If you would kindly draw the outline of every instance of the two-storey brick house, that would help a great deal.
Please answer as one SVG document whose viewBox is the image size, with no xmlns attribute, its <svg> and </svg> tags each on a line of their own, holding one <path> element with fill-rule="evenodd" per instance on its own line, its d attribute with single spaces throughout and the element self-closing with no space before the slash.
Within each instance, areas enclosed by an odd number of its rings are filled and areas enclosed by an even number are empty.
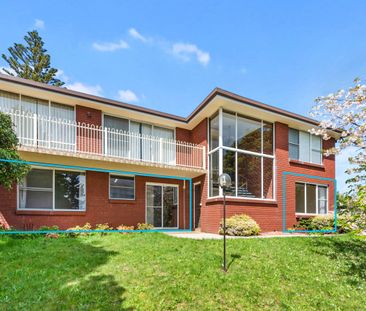
<svg viewBox="0 0 366 311">
<path fill-rule="evenodd" d="M 337 133 L 327 142 L 307 131 L 317 125 L 317 121 L 219 89 L 213 90 L 195 110 L 186 118 L 65 89 L 5 75 L 0 75 L 0 110 L 10 115 L 20 142 L 19 151 L 23 159 L 32 164 L 32 170 L 21 184 L 15 185 L 10 192 L 0 188 L 0 220 L 4 225 L 27 230 L 36 229 L 43 225 L 57 225 L 63 229 L 88 222 L 94 225 L 106 222 L 115 227 L 121 224 L 130 225 L 146 222 L 157 228 L 182 229 L 198 228 L 206 232 L 217 232 L 222 215 L 223 194 L 216 181 L 222 172 L 229 173 L 234 183 L 227 193 L 228 215 L 243 213 L 250 215 L 258 222 L 263 231 L 283 230 L 283 199 L 286 201 L 286 227 L 291 227 L 298 218 L 327 213 L 334 208 L 334 186 L 330 179 L 335 177 L 335 156 L 324 157 L 321 150 L 333 147 Z M 286 180 L 286 198 L 283 198 L 282 172 L 293 172 L 307 175 L 289 176 Z"/>
</svg>

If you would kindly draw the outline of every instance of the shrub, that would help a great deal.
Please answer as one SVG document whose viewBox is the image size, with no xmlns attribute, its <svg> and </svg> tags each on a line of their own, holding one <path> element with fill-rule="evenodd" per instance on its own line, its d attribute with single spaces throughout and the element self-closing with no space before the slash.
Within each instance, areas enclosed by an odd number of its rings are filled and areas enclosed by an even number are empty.
<svg viewBox="0 0 366 311">
<path fill-rule="evenodd" d="M 154 229 L 154 226 L 150 224 L 146 223 L 138 223 L 136 230 L 150 230 Z"/>
<path fill-rule="evenodd" d="M 77 226 L 69 228 L 65 231 L 72 231 L 87 230 L 91 230 L 92 228 L 90 224 L 91 223 L 87 223 L 83 226 Z M 68 235 L 73 237 L 80 236 L 86 236 L 90 234 L 91 233 L 85 232 L 69 232 Z"/>
<path fill-rule="evenodd" d="M 113 227 L 109 226 L 109 224 L 107 223 L 103 223 L 105 224 L 96 224 L 95 229 L 96 230 L 113 230 Z M 100 232 L 102 236 L 103 235 L 105 235 L 108 233 L 104 232 Z"/>
<path fill-rule="evenodd" d="M 54 226 L 42 226 L 37 229 L 40 231 L 55 231 L 59 230 L 59 227 L 56 225 L 52 225 Z"/>
<path fill-rule="evenodd" d="M 123 225 L 121 225 L 115 228 L 118 230 L 134 230 L 134 226 L 128 226 L 121 224 Z M 130 232 L 120 232 L 123 234 L 127 234 Z"/>
<path fill-rule="evenodd" d="M 242 215 L 235 215 L 231 217 L 226 220 L 226 231 L 227 235 L 234 236 L 249 236 L 258 235 L 260 232 L 260 228 L 256 221 L 249 216 L 244 214 L 240 214 Z M 221 221 L 220 225 L 219 234 L 223 234 L 223 221 Z"/>
<path fill-rule="evenodd" d="M 324 215 L 318 215 L 312 218 L 311 219 L 311 226 L 312 230 L 330 230 L 334 229 L 334 215 L 332 214 L 328 214 Z"/>
</svg>

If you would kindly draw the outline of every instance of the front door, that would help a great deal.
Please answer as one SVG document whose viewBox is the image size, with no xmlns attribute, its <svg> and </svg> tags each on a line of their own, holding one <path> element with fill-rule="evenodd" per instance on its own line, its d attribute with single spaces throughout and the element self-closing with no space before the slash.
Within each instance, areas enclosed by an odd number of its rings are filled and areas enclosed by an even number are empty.
<svg viewBox="0 0 366 311">
<path fill-rule="evenodd" d="M 146 187 L 146 217 L 147 223 L 152 224 L 156 228 L 178 228 L 178 185 L 147 184 Z"/>
<path fill-rule="evenodd" d="M 201 206 L 201 183 L 199 183 L 194 185 L 194 220 L 195 218 L 194 227 L 195 229 L 200 227 Z"/>
</svg>

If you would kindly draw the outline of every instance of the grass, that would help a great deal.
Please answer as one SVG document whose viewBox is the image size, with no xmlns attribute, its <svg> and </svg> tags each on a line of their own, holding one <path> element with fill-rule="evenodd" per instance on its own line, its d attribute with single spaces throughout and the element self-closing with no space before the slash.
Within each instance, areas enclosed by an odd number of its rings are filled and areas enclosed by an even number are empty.
<svg viewBox="0 0 366 311">
<path fill-rule="evenodd" d="M 87 237 L 51 239 L 42 238 L 28 239 L 0 238 L 0 310 L 7 310 L 284 310 L 366 310 L 366 240 L 350 236 L 301 238 L 236 239 L 228 241 L 229 272 L 225 274 L 221 271 L 222 241 L 208 240 L 203 241 L 180 239 L 157 233 L 136 234 L 120 234 L 98 235 Z"/>
</svg>

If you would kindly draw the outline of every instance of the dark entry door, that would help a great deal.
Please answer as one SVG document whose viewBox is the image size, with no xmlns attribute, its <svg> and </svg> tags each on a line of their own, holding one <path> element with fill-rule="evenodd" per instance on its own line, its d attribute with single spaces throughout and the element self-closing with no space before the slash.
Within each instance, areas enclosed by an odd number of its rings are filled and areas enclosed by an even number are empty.
<svg viewBox="0 0 366 311">
<path fill-rule="evenodd" d="M 195 219 L 194 224 L 194 228 L 200 228 L 201 224 L 200 225 L 201 207 L 201 184 L 199 183 L 194 185 L 194 207 L 195 215 L 194 213 Z"/>
</svg>

